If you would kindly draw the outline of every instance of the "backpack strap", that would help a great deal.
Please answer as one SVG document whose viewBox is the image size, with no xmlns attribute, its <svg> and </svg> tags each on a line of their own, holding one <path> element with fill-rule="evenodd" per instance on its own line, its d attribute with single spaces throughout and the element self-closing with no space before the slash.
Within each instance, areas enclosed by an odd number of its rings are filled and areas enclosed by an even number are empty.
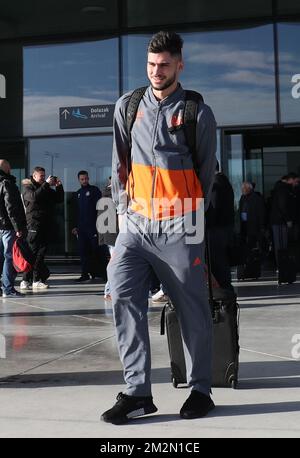
<svg viewBox="0 0 300 458">
<path fill-rule="evenodd" d="M 196 159 L 196 129 L 198 109 L 198 104 L 204 102 L 203 96 L 199 93 L 195 91 L 189 90 L 185 90 L 185 104 L 183 117 L 184 131 L 186 139 L 186 142 L 192 155 L 194 168 L 198 176 L 198 169 Z"/>
<path fill-rule="evenodd" d="M 129 177 L 131 169 L 131 154 L 132 142 L 131 131 L 136 118 L 137 113 L 139 105 L 148 86 L 145 86 L 135 89 L 130 96 L 126 111 L 126 125 L 128 137 L 129 147 L 128 155 L 127 160 L 127 173 Z"/>
<path fill-rule="evenodd" d="M 131 150 L 132 143 L 131 136 L 131 131 L 136 118 L 137 113 L 140 102 L 148 86 L 144 86 L 136 89 L 133 91 L 129 99 L 126 112 L 126 124 L 127 130 L 130 149 Z"/>
<path fill-rule="evenodd" d="M 195 91 L 189 90 L 185 90 L 185 104 L 183 118 L 184 130 L 187 144 L 192 155 L 193 159 L 194 168 L 198 176 L 198 168 L 196 164 L 196 128 L 198 109 L 198 104 L 204 101 L 202 95 Z M 131 149 L 132 145 L 131 132 L 133 125 L 135 121 L 139 105 L 143 97 L 148 86 L 146 86 L 135 89 L 132 93 L 129 99 L 126 111 L 126 124 L 129 144 L 128 165 L 128 174 L 131 169 Z"/>
</svg>

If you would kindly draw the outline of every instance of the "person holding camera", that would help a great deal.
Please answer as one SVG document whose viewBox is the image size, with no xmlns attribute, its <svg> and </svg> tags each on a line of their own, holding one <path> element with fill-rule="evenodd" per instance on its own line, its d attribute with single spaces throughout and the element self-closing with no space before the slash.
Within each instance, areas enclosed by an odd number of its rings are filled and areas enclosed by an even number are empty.
<svg viewBox="0 0 300 458">
<path fill-rule="evenodd" d="M 50 274 L 44 260 L 49 238 L 52 216 L 52 211 L 55 204 L 63 202 L 64 198 L 64 191 L 62 183 L 58 178 L 51 175 L 46 179 L 45 168 L 38 166 L 33 169 L 32 177 L 22 180 L 23 188 L 22 195 L 26 216 L 28 232 L 27 241 L 35 256 L 35 263 L 32 271 L 24 274 L 23 279 L 20 285 L 20 289 L 47 289 L 49 285 L 45 283 Z"/>
</svg>

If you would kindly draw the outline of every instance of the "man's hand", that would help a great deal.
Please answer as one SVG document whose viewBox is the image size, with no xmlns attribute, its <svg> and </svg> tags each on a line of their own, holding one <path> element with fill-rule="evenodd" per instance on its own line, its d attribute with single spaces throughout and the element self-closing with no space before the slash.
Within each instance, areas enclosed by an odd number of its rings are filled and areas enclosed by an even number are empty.
<svg viewBox="0 0 300 458">
<path fill-rule="evenodd" d="M 47 178 L 46 182 L 51 186 L 54 186 L 56 183 L 56 179 L 52 176 L 51 175 Z"/>
<path fill-rule="evenodd" d="M 77 229 L 76 227 L 72 229 L 71 233 L 75 236 L 79 235 L 78 234 L 78 227 Z"/>
<path fill-rule="evenodd" d="M 21 231 L 17 231 L 16 233 L 16 237 L 19 238 L 21 238 L 23 236 L 23 232 Z"/>
</svg>

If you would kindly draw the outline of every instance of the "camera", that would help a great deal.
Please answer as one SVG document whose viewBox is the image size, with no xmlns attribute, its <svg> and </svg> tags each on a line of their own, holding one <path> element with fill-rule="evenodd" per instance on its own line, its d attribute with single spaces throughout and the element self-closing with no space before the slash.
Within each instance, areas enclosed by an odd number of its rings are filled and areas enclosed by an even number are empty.
<svg viewBox="0 0 300 458">
<path fill-rule="evenodd" d="M 57 176 L 51 176 L 51 178 L 56 184 L 57 180 Z"/>
</svg>

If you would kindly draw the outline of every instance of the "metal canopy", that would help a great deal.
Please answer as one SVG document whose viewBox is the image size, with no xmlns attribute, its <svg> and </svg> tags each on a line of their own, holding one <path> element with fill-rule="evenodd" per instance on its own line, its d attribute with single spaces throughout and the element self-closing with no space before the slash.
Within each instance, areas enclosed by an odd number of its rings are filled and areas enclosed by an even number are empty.
<svg viewBox="0 0 300 458">
<path fill-rule="evenodd" d="M 18 0 L 0 0 L 0 40 L 11 39 L 28 39 L 43 36 L 65 35 L 92 32 L 101 34 L 118 28 L 118 15 L 117 0 Z"/>
</svg>

